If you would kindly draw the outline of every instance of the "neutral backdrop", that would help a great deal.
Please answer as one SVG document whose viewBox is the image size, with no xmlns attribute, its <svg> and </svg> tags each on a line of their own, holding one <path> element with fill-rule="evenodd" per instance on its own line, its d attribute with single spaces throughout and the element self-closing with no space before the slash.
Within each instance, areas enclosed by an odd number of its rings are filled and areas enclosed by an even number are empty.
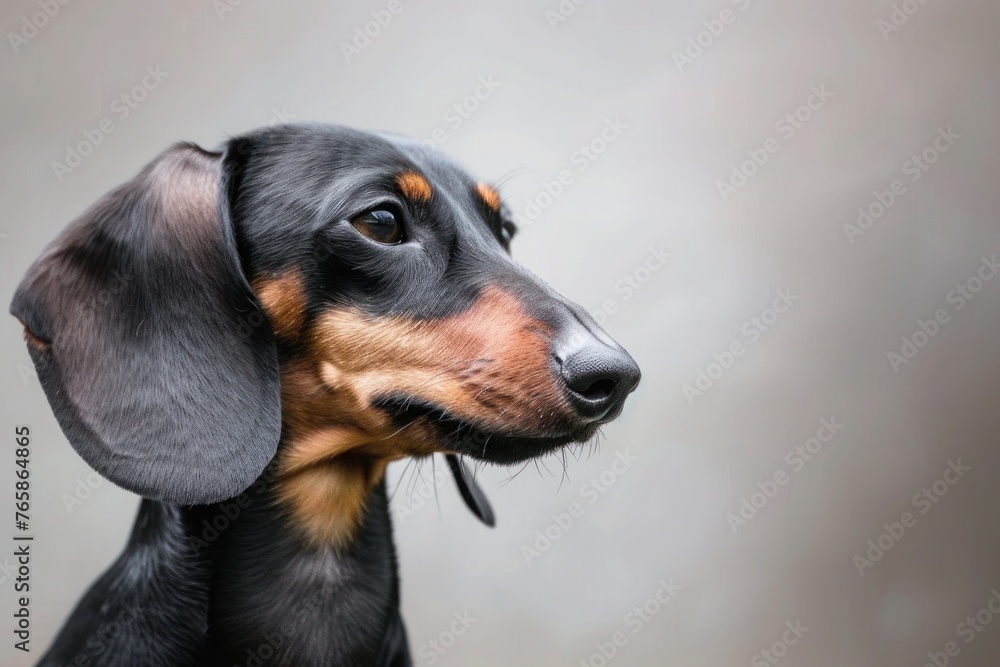
<svg viewBox="0 0 1000 667">
<path fill-rule="evenodd" d="M 480 526 L 463 508 L 449 478 L 435 485 L 431 465 L 392 470 L 404 612 L 419 665 L 765 665 L 764 649 L 783 666 L 920 667 L 955 643 L 948 663 L 965 667 L 998 665 L 1000 626 L 987 607 L 1000 583 L 999 454 L 1000 282 L 991 263 L 1000 251 L 998 4 L 992 0 L 906 1 L 896 11 L 888 0 L 569 2 L 466 3 L 399 0 L 397 13 L 356 51 L 346 49 L 389 2 L 70 2 L 48 19 L 34 0 L 10 0 L 0 9 L 3 144 L 0 301 L 6 302 L 30 262 L 69 221 L 176 140 L 213 147 L 230 135 L 274 122 L 322 121 L 428 137 L 484 179 L 503 182 L 502 193 L 523 221 L 514 255 L 560 291 L 596 313 L 642 365 L 644 379 L 620 421 L 606 428 L 598 448 L 524 469 L 479 471 L 500 519 L 495 531 Z M 29 665 L 46 648 L 80 594 L 121 551 L 138 499 L 106 482 L 87 489 L 88 468 L 61 435 L 34 375 L 15 319 L 0 324 L 0 453 L 0 542 L 13 536 L 13 427 L 32 427 L 32 654 L 12 649 L 12 577 L 0 570 L 0 664 Z M 69 173 L 53 166 L 105 119 L 115 126 Z M 651 602 L 663 582 L 676 588 L 669 603 Z M 576 501 L 584 512 L 569 525 L 560 517 Z M 461 635 L 450 635 L 455 613 L 468 619 Z M 859 206 L 881 215 L 858 226 Z M 567 169 L 561 193 L 551 184 Z"/>
</svg>

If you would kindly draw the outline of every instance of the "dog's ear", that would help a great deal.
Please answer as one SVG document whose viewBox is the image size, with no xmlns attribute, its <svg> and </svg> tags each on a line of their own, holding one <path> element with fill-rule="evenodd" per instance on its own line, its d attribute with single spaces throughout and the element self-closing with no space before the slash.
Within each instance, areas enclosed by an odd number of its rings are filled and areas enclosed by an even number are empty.
<svg viewBox="0 0 1000 667">
<path fill-rule="evenodd" d="M 67 438 L 82 458 L 109 480 L 144 497 L 182 504 L 205 504 L 235 496 L 253 483 L 275 454 L 281 427 L 278 365 L 273 335 L 242 270 L 229 205 L 230 175 L 223 154 L 208 153 L 192 145 L 178 145 L 158 157 L 135 178 L 109 194 L 63 232 L 33 265 L 16 292 L 10 312 L 25 325 L 25 335 L 42 387 Z"/>
</svg>

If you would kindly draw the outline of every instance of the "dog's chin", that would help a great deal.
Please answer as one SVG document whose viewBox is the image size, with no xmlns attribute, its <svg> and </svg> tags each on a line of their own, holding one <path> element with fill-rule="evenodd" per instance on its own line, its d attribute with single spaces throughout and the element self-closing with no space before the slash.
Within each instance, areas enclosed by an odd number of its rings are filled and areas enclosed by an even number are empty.
<svg viewBox="0 0 1000 667">
<path fill-rule="evenodd" d="M 388 396 L 376 400 L 375 405 L 390 414 L 397 428 L 419 423 L 434 430 L 440 441 L 442 451 L 464 455 L 477 460 L 502 465 L 514 464 L 542 456 L 569 444 L 586 442 L 594 436 L 601 424 L 589 423 L 575 427 L 569 426 L 554 432 L 536 433 L 521 432 L 515 429 L 499 429 L 482 425 L 456 416 L 440 406 L 408 397 Z"/>
</svg>

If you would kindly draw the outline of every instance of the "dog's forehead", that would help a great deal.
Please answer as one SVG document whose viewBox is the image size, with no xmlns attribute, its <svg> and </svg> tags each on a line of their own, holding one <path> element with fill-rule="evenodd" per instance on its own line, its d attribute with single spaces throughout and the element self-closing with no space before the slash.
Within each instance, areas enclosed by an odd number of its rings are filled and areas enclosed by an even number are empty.
<svg viewBox="0 0 1000 667">
<path fill-rule="evenodd" d="M 496 192 L 446 155 L 412 138 L 326 125 L 290 125 L 266 129 L 246 137 L 243 169 L 237 172 L 233 214 L 237 224 L 241 251 L 250 269 L 274 270 L 311 250 L 319 237 L 325 238 L 330 227 L 377 208 L 403 205 L 411 238 L 418 238 L 432 256 L 440 255 L 443 248 L 463 251 L 457 255 L 463 262 L 506 254 L 499 237 L 503 213 Z M 243 148 L 236 140 L 235 150 Z"/>
<path fill-rule="evenodd" d="M 249 165 L 242 181 L 240 201 L 241 213 L 251 218 L 263 229 L 272 228 L 280 214 L 294 209 L 308 215 L 318 224 L 323 224 L 328 216 L 351 216 L 384 202 L 387 195 L 397 194 L 413 203 L 428 204 L 423 221 L 442 229 L 460 227 L 474 232 L 473 236 L 492 235 L 497 215 L 503 215 L 499 196 L 493 188 L 475 178 L 459 164 L 438 150 L 406 136 L 368 132 L 332 125 L 289 125 L 268 129 L 249 137 Z"/>
<path fill-rule="evenodd" d="M 263 158 L 263 168 L 282 172 L 285 176 L 298 177 L 310 176 L 319 180 L 339 179 L 354 180 L 391 178 L 399 174 L 416 173 L 430 181 L 435 189 L 444 191 L 452 195 L 468 193 L 478 183 L 467 170 L 441 152 L 407 136 L 394 134 L 369 132 L 333 125 L 289 125 L 270 129 L 252 138 L 258 158 Z"/>
<path fill-rule="evenodd" d="M 418 170 L 432 178 L 437 183 L 452 190 L 466 190 L 477 182 L 469 172 L 461 165 L 444 153 L 435 148 L 427 146 L 425 143 L 404 135 L 382 134 L 377 136 L 386 140 L 398 151 L 401 157 Z"/>
</svg>

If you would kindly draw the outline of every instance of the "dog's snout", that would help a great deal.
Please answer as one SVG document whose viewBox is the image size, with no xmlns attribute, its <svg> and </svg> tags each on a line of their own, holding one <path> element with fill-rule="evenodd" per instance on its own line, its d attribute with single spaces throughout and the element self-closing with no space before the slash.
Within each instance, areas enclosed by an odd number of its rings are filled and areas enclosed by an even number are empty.
<svg viewBox="0 0 1000 667">
<path fill-rule="evenodd" d="M 568 400 L 581 418 L 589 422 L 611 420 L 619 414 L 627 396 L 637 385 L 640 379 L 640 368 L 628 353 L 616 346 L 612 347 L 592 338 L 583 345 L 556 355 Z"/>
</svg>

